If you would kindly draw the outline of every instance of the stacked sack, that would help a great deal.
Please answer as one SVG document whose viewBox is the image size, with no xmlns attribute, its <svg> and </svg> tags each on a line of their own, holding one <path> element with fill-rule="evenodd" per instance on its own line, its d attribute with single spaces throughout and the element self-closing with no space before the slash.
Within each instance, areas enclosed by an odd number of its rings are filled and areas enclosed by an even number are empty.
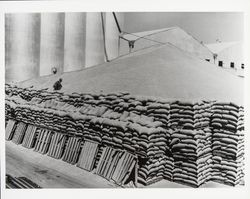
<svg viewBox="0 0 250 199">
<path fill-rule="evenodd" d="M 37 90 L 19 88 L 15 86 L 6 85 L 5 113 L 7 117 L 53 131 L 64 133 L 70 136 L 76 136 L 80 139 L 96 141 L 101 149 L 106 146 L 127 151 L 133 154 L 137 154 L 143 161 L 139 162 L 138 181 L 146 185 L 164 178 L 197 187 L 211 179 L 233 185 L 239 184 L 244 175 L 244 115 L 243 108 L 231 103 L 217 103 L 210 101 L 189 102 L 171 101 L 140 96 L 132 96 L 127 93 L 97 94 L 80 94 L 76 93 L 66 94 L 55 92 L 49 92 L 45 90 Z M 97 153 L 96 166 L 101 153 Z"/>
<path fill-rule="evenodd" d="M 240 107 L 232 103 L 215 103 L 213 107 L 213 112 L 211 124 L 213 128 L 213 148 L 212 146 L 213 154 L 213 180 L 218 181 L 222 183 L 234 186 L 238 184 L 243 180 L 244 172 L 244 128 L 243 124 L 244 122 L 244 118 L 243 107 Z"/>
<path fill-rule="evenodd" d="M 212 153 L 211 148 L 211 129 L 207 128 L 203 130 L 195 130 L 179 129 L 174 131 L 171 135 L 171 139 L 170 148 L 171 148 L 174 160 L 173 181 L 181 183 L 190 185 L 196 187 L 198 187 L 206 182 L 210 179 L 210 174 L 212 169 L 211 164 Z"/>
<path fill-rule="evenodd" d="M 179 128 L 190 129 L 194 129 L 194 114 L 195 114 L 192 102 L 185 102 L 175 101 L 170 104 L 170 117 L 168 125 L 171 129 Z"/>
<path fill-rule="evenodd" d="M 164 127 L 167 127 L 169 122 L 170 112 L 170 106 L 169 102 L 161 100 L 159 100 L 155 102 L 147 102 L 147 116 L 152 117 L 156 120 L 159 121 L 161 121 L 164 125 Z"/>
<path fill-rule="evenodd" d="M 202 100 L 204 101 L 199 101 L 193 104 L 195 105 L 193 106 L 194 112 L 194 128 L 197 129 L 202 129 L 208 127 L 210 127 L 210 120 L 212 113 L 212 108 L 213 102 Z"/>
<path fill-rule="evenodd" d="M 144 136 L 148 139 L 148 132 L 149 130 L 157 127 L 157 125 L 162 125 L 161 123 L 152 121 L 152 119 L 145 116 L 141 116 L 124 112 L 121 114 L 113 111 L 104 106 L 96 107 L 89 105 L 85 105 L 79 108 L 69 104 L 55 100 L 39 101 L 39 99 L 34 99 L 28 102 L 18 98 L 18 105 L 15 109 L 17 119 L 24 122 L 63 133 L 74 134 L 81 134 L 85 139 L 89 139 L 97 142 L 131 151 L 131 152 L 140 151 L 139 146 L 143 149 L 142 141 Z M 160 139 L 157 147 L 163 144 Z M 148 152 L 146 147 L 144 154 Z M 132 125 L 127 128 L 128 123 Z M 153 132 L 158 133 L 159 129 Z M 141 129 L 146 129 L 142 131 Z"/>
<path fill-rule="evenodd" d="M 156 182 L 162 179 L 163 179 L 165 170 L 166 170 L 166 164 L 168 164 L 168 158 L 164 156 L 157 158 L 151 158 L 146 161 L 146 163 L 145 163 L 139 167 L 138 172 L 138 182 L 146 186 Z"/>
<path fill-rule="evenodd" d="M 143 149 L 146 154 L 147 160 L 143 166 L 139 167 L 138 178 L 139 182 L 145 185 L 148 185 L 160 180 L 163 178 L 170 180 L 172 179 L 173 161 L 170 150 L 169 146 L 170 132 L 166 130 L 159 126 L 158 127 L 149 129 L 141 129 L 139 135 L 139 142 L 138 142 L 141 152 Z M 161 126 L 161 123 L 157 124 Z"/>
<path fill-rule="evenodd" d="M 169 127 L 173 129 L 177 128 L 190 129 L 201 129 L 210 126 L 210 119 L 212 112 L 212 106 L 213 102 L 205 101 L 191 102 L 187 102 L 173 101 L 170 105 L 170 119 L 168 125 Z"/>
</svg>

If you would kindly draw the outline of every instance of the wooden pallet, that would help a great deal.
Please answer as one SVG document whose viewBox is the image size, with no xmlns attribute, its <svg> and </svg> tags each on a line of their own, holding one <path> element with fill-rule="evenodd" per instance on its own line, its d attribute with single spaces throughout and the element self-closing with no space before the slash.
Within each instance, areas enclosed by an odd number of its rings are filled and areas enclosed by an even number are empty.
<svg viewBox="0 0 250 199">
<path fill-rule="evenodd" d="M 105 178 L 109 179 L 109 178 L 106 174 L 109 168 L 111 170 L 114 169 L 110 167 L 110 162 L 111 160 L 117 158 L 114 156 L 118 155 L 117 150 L 114 149 L 109 147 L 106 147 L 104 148 L 102 153 L 98 164 L 96 170 L 96 174 L 97 174 Z"/>
<path fill-rule="evenodd" d="M 75 164 L 77 163 L 80 151 L 82 142 L 82 139 L 78 137 L 69 137 L 69 138 L 66 143 L 66 147 L 64 152 L 63 155 L 62 160 L 71 164 Z"/>
<path fill-rule="evenodd" d="M 95 161 L 95 158 L 97 154 L 98 150 L 98 143 L 91 141 L 86 140 L 83 145 L 79 159 L 77 165 L 79 167 L 89 171 L 93 170 L 94 165 Z"/>
<path fill-rule="evenodd" d="M 123 185 L 129 177 L 136 164 L 136 160 L 135 156 L 129 153 L 125 152 L 124 152 L 117 165 L 113 174 L 112 179 L 113 180 L 117 183 Z"/>
<path fill-rule="evenodd" d="M 38 137 L 35 144 L 34 151 L 38 152 L 42 154 L 46 154 L 48 150 L 51 140 L 52 132 L 48 130 L 44 129 L 39 129 L 38 136 Z"/>
<path fill-rule="evenodd" d="M 16 121 L 10 119 L 10 121 L 9 119 L 5 130 L 5 139 L 7 140 L 11 140 L 14 134 L 16 125 Z"/>
<path fill-rule="evenodd" d="M 59 159 L 62 157 L 64 146 L 65 148 L 66 137 L 67 139 L 66 135 L 59 133 L 55 133 L 52 135 L 51 142 L 49 148 L 48 153 L 47 155 L 54 158 Z"/>
<path fill-rule="evenodd" d="M 98 164 L 97 166 L 96 173 L 101 176 L 109 180 L 110 180 L 112 176 L 115 169 L 117 163 L 118 163 L 120 156 L 120 154 L 118 150 L 109 147 L 105 147 L 103 150 L 103 151 Z"/>
<path fill-rule="evenodd" d="M 95 161 L 94 168 L 97 168 L 99 161 L 101 157 L 103 151 L 105 147 L 106 146 L 100 145 L 96 156 Z"/>
<path fill-rule="evenodd" d="M 35 143 L 36 134 L 37 130 L 38 130 L 36 126 L 32 125 L 28 125 L 23 141 L 22 146 L 24 146 L 26 148 L 33 148 Z"/>
<path fill-rule="evenodd" d="M 115 182 L 120 185 L 123 185 L 130 176 L 132 171 L 135 167 L 136 163 L 136 159 L 135 156 L 127 152 L 114 149 L 109 147 L 105 147 L 103 150 L 102 154 L 97 166 L 96 173 L 97 174 L 109 180 L 113 180 Z"/>
<path fill-rule="evenodd" d="M 13 177 L 7 174 L 6 177 L 6 188 L 13 189 L 27 189 L 42 188 L 30 180 L 25 177 Z"/>
<path fill-rule="evenodd" d="M 28 125 L 22 122 L 20 122 L 18 123 L 13 136 L 12 141 L 16 144 L 21 144 L 23 140 L 26 130 L 27 126 Z"/>
</svg>

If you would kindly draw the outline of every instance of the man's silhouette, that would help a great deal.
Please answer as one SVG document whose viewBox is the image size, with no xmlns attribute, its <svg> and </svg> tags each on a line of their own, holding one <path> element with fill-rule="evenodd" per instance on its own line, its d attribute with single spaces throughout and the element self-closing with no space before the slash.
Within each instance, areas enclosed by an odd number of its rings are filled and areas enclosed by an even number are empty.
<svg viewBox="0 0 250 199">
<path fill-rule="evenodd" d="M 59 80 L 55 82 L 53 86 L 54 90 L 60 90 L 62 87 L 62 83 L 61 85 L 62 79 L 60 78 Z"/>
</svg>

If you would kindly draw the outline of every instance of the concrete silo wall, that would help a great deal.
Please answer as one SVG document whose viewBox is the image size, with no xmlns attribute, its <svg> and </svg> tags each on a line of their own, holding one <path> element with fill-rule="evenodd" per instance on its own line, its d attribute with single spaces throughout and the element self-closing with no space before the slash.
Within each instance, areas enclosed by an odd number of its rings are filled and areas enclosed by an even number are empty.
<svg viewBox="0 0 250 199">
<path fill-rule="evenodd" d="M 41 42 L 40 63 L 40 76 L 52 74 L 52 67 L 56 67 L 58 72 L 62 72 L 63 67 L 64 55 L 64 22 L 65 14 L 63 13 L 42 13 L 41 16 Z"/>
<path fill-rule="evenodd" d="M 33 14 L 6 14 L 5 28 L 5 50 L 6 54 L 5 58 L 6 62 L 6 81 L 20 81 L 36 77 L 39 75 L 40 51 L 40 14 L 35 13 Z"/>
<path fill-rule="evenodd" d="M 85 64 L 85 55 L 86 33 L 86 13 L 66 13 L 65 16 L 65 33 L 64 60 L 64 72 L 72 71 L 77 70 L 84 68 Z"/>
<path fill-rule="evenodd" d="M 100 12 L 93 12 L 87 14 L 86 23 L 86 38 L 87 38 L 85 46 L 86 48 L 86 55 L 85 66 L 88 67 L 99 64 L 105 62 L 104 48 L 103 39 L 102 21 Z"/>
<path fill-rule="evenodd" d="M 52 74 L 52 67 L 57 68 L 57 73 L 74 71 L 100 64 L 105 62 L 104 45 L 104 36 L 106 39 L 106 51 L 110 60 L 118 56 L 118 33 L 112 13 L 103 14 L 103 24 L 102 22 L 101 13 L 82 13 L 44 13 L 28 14 L 24 13 L 20 14 L 6 14 L 5 32 L 6 56 L 6 81 L 15 81 L 17 82 L 40 76 L 48 75 Z M 119 14 L 119 19 L 122 19 L 122 15 Z M 102 27 L 104 25 L 104 31 Z"/>
</svg>

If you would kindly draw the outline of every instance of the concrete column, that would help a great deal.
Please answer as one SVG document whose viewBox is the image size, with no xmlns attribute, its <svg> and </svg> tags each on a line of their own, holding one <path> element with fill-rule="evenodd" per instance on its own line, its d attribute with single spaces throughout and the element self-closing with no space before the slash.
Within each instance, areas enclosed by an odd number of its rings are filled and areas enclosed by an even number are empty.
<svg viewBox="0 0 250 199">
<path fill-rule="evenodd" d="M 65 29 L 64 50 L 64 72 L 66 72 L 78 70 L 83 69 L 85 65 L 85 54 L 86 32 L 86 13 L 66 13 L 65 16 Z"/>
<path fill-rule="evenodd" d="M 6 57 L 5 55 L 6 65 L 6 81 L 14 81 L 16 82 L 25 80 L 39 76 L 40 40 L 40 14 L 34 13 L 20 13 L 16 14 L 5 14 L 5 40 L 6 42 L 5 47 Z"/>
<path fill-rule="evenodd" d="M 40 76 L 52 74 L 52 67 L 56 67 L 57 69 L 57 73 L 61 73 L 63 69 L 64 55 L 64 20 L 65 14 L 63 13 L 42 13 L 41 16 L 41 38 L 40 59 Z"/>
<path fill-rule="evenodd" d="M 100 64 L 105 62 L 104 47 L 103 37 L 102 26 L 101 13 L 99 12 L 89 12 L 88 14 L 87 12 L 86 27 L 86 56 L 85 67 L 90 67 L 95 65 Z"/>
<path fill-rule="evenodd" d="M 118 57 L 119 52 L 118 45 L 119 45 L 118 41 L 119 37 L 119 33 L 114 17 L 112 12 L 107 12 L 106 15 L 105 25 L 106 33 L 106 40 L 107 52 L 109 59 L 113 59 L 117 57 Z M 121 30 L 123 30 L 123 28 L 124 18 L 122 13 L 115 13 L 119 23 Z"/>
</svg>

